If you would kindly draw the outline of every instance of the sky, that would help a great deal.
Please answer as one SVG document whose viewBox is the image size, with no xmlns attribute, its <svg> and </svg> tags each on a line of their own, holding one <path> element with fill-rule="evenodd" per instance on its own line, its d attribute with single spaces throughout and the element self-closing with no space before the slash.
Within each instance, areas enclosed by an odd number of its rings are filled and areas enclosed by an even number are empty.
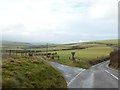
<svg viewBox="0 0 120 90">
<path fill-rule="evenodd" d="M 90 41 L 99 40 L 114 39 L 118 38 L 118 1 L 120 0 L 0 0 L 0 28 L 2 35 L 2 40 L 12 41 L 23 42 L 32 42 L 36 43 L 40 42 L 59 43 L 66 43 L 77 42 Z"/>
</svg>

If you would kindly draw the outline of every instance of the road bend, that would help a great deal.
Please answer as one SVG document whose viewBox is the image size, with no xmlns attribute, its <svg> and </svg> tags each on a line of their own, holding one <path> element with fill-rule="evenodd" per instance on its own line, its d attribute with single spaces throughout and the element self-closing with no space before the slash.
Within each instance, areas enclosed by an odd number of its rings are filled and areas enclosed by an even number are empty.
<svg viewBox="0 0 120 90">
<path fill-rule="evenodd" d="M 69 66 L 60 64 L 56 62 L 47 61 L 45 60 L 47 62 L 58 71 L 63 75 L 67 83 L 68 88 L 118 88 L 118 79 L 119 81 L 118 74 L 118 70 L 111 69 L 110 67 L 108 67 L 109 61 L 109 60 L 95 65 L 88 69 L 85 69 L 74 67 Z M 44 58 L 38 57 L 42 59 Z"/>
<path fill-rule="evenodd" d="M 108 67 L 109 61 L 107 61 L 97 64 L 86 70 L 76 77 L 77 78 L 68 85 L 68 88 L 118 88 L 118 70 L 115 70 Z"/>
</svg>

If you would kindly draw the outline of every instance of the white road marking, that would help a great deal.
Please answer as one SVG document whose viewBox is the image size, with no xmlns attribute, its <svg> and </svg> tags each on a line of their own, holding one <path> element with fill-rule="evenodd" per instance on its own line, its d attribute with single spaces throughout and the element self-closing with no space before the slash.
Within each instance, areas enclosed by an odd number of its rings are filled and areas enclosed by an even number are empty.
<svg viewBox="0 0 120 90">
<path fill-rule="evenodd" d="M 109 68 L 107 63 L 106 66 L 108 68 Z"/>
<path fill-rule="evenodd" d="M 76 75 L 67 85 L 67 86 L 71 85 L 69 84 L 72 83 L 78 76 L 79 75 L 86 69 L 84 69 Z"/>
<path fill-rule="evenodd" d="M 107 65 L 109 64 L 104 65 L 109 69 L 113 70 L 115 70 L 111 68 Z"/>
<path fill-rule="evenodd" d="M 92 66 L 92 67 L 96 67 L 94 66 L 96 65 Z"/>
<path fill-rule="evenodd" d="M 116 70 L 108 66 L 110 65 L 106 64 L 106 67 L 111 70 L 116 71 L 118 74 L 118 70 Z"/>
<path fill-rule="evenodd" d="M 83 83 L 82 87 L 89 88 L 93 88 L 94 86 L 93 87 L 94 83 L 94 72 L 93 72 L 88 76 L 90 77 L 86 77 L 86 78 L 83 82 Z"/>
<path fill-rule="evenodd" d="M 118 80 L 119 78 L 108 71 L 106 69 L 105 71 Z"/>
</svg>

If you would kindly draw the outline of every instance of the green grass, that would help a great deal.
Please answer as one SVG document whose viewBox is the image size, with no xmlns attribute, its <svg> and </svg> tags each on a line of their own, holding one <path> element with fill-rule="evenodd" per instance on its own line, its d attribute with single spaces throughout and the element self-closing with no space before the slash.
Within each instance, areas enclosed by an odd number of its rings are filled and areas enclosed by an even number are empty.
<svg viewBox="0 0 120 90">
<path fill-rule="evenodd" d="M 49 46 L 48 50 L 58 50 L 54 52 L 58 52 L 58 53 L 60 56 L 60 60 L 54 59 L 56 60 L 51 60 L 54 61 L 64 64 L 68 65 L 81 67 L 86 68 L 88 68 L 92 65 L 89 63 L 94 62 L 96 62 L 109 56 L 109 54 L 113 49 L 113 48 L 117 47 L 118 43 L 118 40 L 116 39 L 112 39 L 114 40 L 102 40 L 87 42 L 78 43 L 62 44 L 49 44 Z M 46 50 L 45 46 L 47 45 L 34 45 L 31 47 L 23 47 L 26 48 L 29 50 L 41 50 L 46 51 Z M 76 53 L 75 58 L 76 56 L 76 62 L 74 62 L 68 59 L 71 55 L 71 51 L 72 52 L 75 51 Z M 65 50 L 65 51 L 61 49 L 69 49 L 75 47 L 79 47 L 85 48 L 87 49 L 83 49 L 69 50 Z M 106 46 L 106 44 L 115 44 L 111 46 Z M 99 43 L 95 43 L 95 42 L 99 42 Z M 104 43 L 102 44 L 98 44 L 100 43 Z M 42 48 L 39 48 L 40 47 Z"/>
<path fill-rule="evenodd" d="M 32 57 L 33 58 L 27 57 L 22 57 L 10 56 L 12 57 L 5 55 L 5 58 L 3 58 L 2 73 L 2 80 L 3 88 L 67 88 L 66 83 L 64 79 L 60 73 L 59 73 L 47 63 L 39 59 Z"/>
<path fill-rule="evenodd" d="M 113 39 L 111 40 L 102 40 L 87 42 L 77 43 L 63 44 L 49 44 L 49 50 L 57 50 L 66 49 L 70 48 L 74 46 L 86 47 L 95 46 L 100 46 L 100 44 L 90 44 L 93 42 L 97 42 L 107 44 L 117 44 L 118 46 L 118 40 L 117 39 Z M 10 42 L 12 43 L 10 45 L 9 42 L 7 46 L 7 44 L 3 44 L 2 49 L 14 49 L 12 50 L 17 49 L 26 49 L 24 48 L 31 50 L 44 50 L 45 52 L 46 48 L 46 44 L 35 45 L 33 44 L 21 44 L 20 42 L 20 46 L 18 42 L 18 44 Z"/>
<path fill-rule="evenodd" d="M 118 40 L 119 42 L 120 40 L 114 39 L 110 40 L 99 40 L 95 42 L 99 42 L 107 44 L 118 44 Z"/>
<path fill-rule="evenodd" d="M 98 61 L 106 58 L 109 57 L 109 53 L 114 50 L 113 49 L 113 48 L 106 46 L 96 46 L 98 47 L 93 47 L 89 48 L 76 50 L 72 50 L 58 51 L 59 57 L 60 55 L 60 60 L 57 59 L 57 56 L 54 60 L 52 59 L 49 60 L 57 62 L 59 63 L 68 65 L 73 66 L 75 66 L 83 68 L 88 68 L 93 65 L 89 62 L 93 61 L 91 62 L 97 62 Z M 69 60 L 69 57 L 71 57 L 71 52 L 76 52 L 75 56 L 76 60 L 76 61 Z"/>
</svg>

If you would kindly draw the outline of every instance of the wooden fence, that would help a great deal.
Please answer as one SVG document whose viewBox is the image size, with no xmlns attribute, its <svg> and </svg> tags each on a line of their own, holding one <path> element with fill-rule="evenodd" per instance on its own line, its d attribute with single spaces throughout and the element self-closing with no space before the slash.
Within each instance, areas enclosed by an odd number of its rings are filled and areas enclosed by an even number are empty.
<svg viewBox="0 0 120 90">
<path fill-rule="evenodd" d="M 16 55 L 20 54 L 21 56 L 25 56 L 30 55 L 28 56 L 35 54 L 39 52 L 43 52 L 40 50 L 1 50 L 1 52 L 7 54 L 12 55 L 12 54 Z"/>
</svg>

